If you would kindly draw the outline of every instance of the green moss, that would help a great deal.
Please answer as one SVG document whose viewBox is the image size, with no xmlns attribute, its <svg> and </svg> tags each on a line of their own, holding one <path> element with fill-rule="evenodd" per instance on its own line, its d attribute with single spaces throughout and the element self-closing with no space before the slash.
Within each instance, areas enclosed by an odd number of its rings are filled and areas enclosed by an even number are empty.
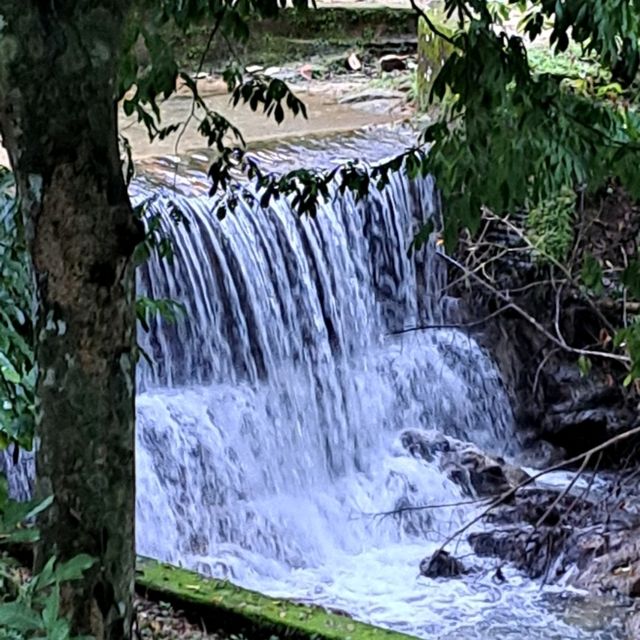
<svg viewBox="0 0 640 640">
<path fill-rule="evenodd" d="M 222 630 L 228 633 L 241 633 L 253 640 L 275 636 L 297 640 L 408 640 L 411 636 L 382 629 L 353 620 L 349 617 L 328 612 L 320 607 L 294 603 L 286 600 L 271 598 L 258 593 L 237 587 L 226 581 L 205 578 L 192 572 L 148 560 L 140 560 L 137 587 L 155 598 L 170 602 L 203 621 L 209 630 Z"/>
</svg>

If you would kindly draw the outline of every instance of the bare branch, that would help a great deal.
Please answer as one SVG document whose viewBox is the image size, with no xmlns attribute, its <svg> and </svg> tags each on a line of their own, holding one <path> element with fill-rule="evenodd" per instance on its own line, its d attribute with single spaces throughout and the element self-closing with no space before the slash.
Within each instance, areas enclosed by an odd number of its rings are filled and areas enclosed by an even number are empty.
<svg viewBox="0 0 640 640">
<path fill-rule="evenodd" d="M 597 351 L 572 347 L 565 342 L 564 339 L 557 337 L 552 334 L 537 320 L 520 307 L 513 302 L 507 294 L 501 291 L 453 258 L 443 253 L 438 253 L 437 255 L 460 270 L 481 285 L 506 304 L 511 304 L 513 309 L 551 342 L 566 352 L 585 356 L 608 359 L 621 363 L 628 369 L 631 361 L 629 357 L 602 351 Z"/>
<path fill-rule="evenodd" d="M 400 335 L 417 331 L 447 329 L 470 329 L 485 323 L 504 312 L 513 307 L 513 304 L 507 304 L 488 315 L 476 321 L 465 323 L 450 323 L 421 325 L 387 333 L 386 335 Z"/>
</svg>

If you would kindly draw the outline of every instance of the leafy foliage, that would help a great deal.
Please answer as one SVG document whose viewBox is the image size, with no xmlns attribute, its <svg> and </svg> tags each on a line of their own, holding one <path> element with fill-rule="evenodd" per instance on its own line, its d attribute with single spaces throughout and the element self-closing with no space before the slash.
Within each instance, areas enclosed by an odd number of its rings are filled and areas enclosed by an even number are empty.
<svg viewBox="0 0 640 640">
<path fill-rule="evenodd" d="M 442 191 L 445 216 L 444 240 L 453 247 L 462 228 L 477 230 L 484 209 L 501 216 L 518 211 L 528 211 L 527 233 L 540 261 L 555 265 L 563 277 L 578 278 L 583 293 L 592 305 L 598 296 L 608 295 L 611 306 L 622 309 L 615 341 L 601 345 L 605 349 L 616 348 L 630 359 L 628 383 L 640 375 L 640 323 L 629 310 L 628 301 L 640 299 L 640 261 L 633 255 L 622 272 L 594 255 L 575 234 L 579 225 L 576 196 L 589 197 L 614 183 L 635 198 L 640 197 L 640 116 L 637 108 L 640 28 L 640 3 L 599 0 L 587 3 L 577 0 L 524 2 L 517 0 L 444 0 L 449 31 L 439 34 L 453 50 L 433 82 L 429 99 L 435 118 L 422 135 L 430 150 L 424 159 Z M 570 251 L 583 263 L 575 274 L 564 262 Z M 585 375 L 591 368 L 585 357 L 578 365 Z"/>
<path fill-rule="evenodd" d="M 433 83 L 431 102 L 440 104 L 441 116 L 426 130 L 424 138 L 431 146 L 428 161 L 442 188 L 447 215 L 446 239 L 452 244 L 460 227 L 476 228 L 483 205 L 500 214 L 526 207 L 543 207 L 568 189 L 585 188 L 592 191 L 601 187 L 610 176 L 617 176 L 631 193 L 640 193 L 640 178 L 631 169 L 640 151 L 637 114 L 624 103 L 607 100 L 607 94 L 593 95 L 577 90 L 571 74 L 531 63 L 524 36 L 535 42 L 545 29 L 550 35 L 555 54 L 565 61 L 571 32 L 578 48 L 599 68 L 607 85 L 612 78 L 622 86 L 629 85 L 635 66 L 627 55 L 634 47 L 621 44 L 637 19 L 629 19 L 629 3 L 597 2 L 598 11 L 587 11 L 584 2 L 506 2 L 503 14 L 489 11 L 487 2 L 446 0 L 448 18 L 455 17 L 457 28 L 452 40 L 456 48 Z M 521 35 L 514 34 L 505 24 L 511 8 L 524 14 Z"/>
<path fill-rule="evenodd" d="M 598 260 L 590 253 L 585 253 L 583 257 L 583 262 L 581 272 L 581 278 L 587 290 L 594 292 L 595 294 L 599 294 L 602 292 L 603 286 L 602 282 L 603 276 L 602 268 Z"/>
<path fill-rule="evenodd" d="M 0 477 L 0 628 L 6 640 L 21 640 L 29 638 L 46 638 L 60 640 L 72 639 L 69 622 L 60 610 L 60 590 L 64 583 L 82 578 L 84 572 L 92 567 L 95 562 L 91 557 L 81 554 L 62 564 L 54 556 L 46 563 L 41 572 L 26 579 L 18 564 L 2 549 L 10 544 L 38 541 L 38 530 L 30 524 L 33 518 L 50 506 L 52 498 L 42 501 L 16 502 L 9 500 L 6 480 Z"/>
<path fill-rule="evenodd" d="M 529 234 L 542 261 L 561 261 L 566 258 L 567 254 L 573 243 L 576 212 L 576 194 L 574 190 L 564 187 L 554 197 L 549 200 L 541 202 L 529 210 L 528 219 Z"/>
</svg>

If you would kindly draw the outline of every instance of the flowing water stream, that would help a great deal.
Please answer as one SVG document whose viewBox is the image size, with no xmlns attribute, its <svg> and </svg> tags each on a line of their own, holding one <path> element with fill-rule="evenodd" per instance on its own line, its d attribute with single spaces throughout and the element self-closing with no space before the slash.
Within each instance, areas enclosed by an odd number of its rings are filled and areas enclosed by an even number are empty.
<svg viewBox="0 0 640 640">
<path fill-rule="evenodd" d="M 139 367 L 137 451 L 137 552 L 280 597 L 318 603 L 345 611 L 360 619 L 422 637 L 455 640 L 611 640 L 623 637 L 615 609 L 561 589 L 540 586 L 503 566 L 506 582 L 495 581 L 497 561 L 476 559 L 462 538 L 454 553 L 476 570 L 464 578 L 432 580 L 419 576 L 419 563 L 474 514 L 474 507 L 436 463 L 413 457 L 402 443 L 404 430 L 435 430 L 474 443 L 488 452 L 512 457 L 520 452 L 508 402 L 490 357 L 467 335 L 454 329 L 404 330 L 447 323 L 455 314 L 456 302 L 446 295 L 446 273 L 433 243 L 410 257 L 407 252 L 414 233 L 425 221 L 440 216 L 432 179 L 412 183 L 396 175 L 388 188 L 357 203 L 349 196 L 333 198 L 315 219 L 299 219 L 283 200 L 264 210 L 242 201 L 236 212 L 220 222 L 206 193 L 206 155 L 196 153 L 177 175 L 172 157 L 148 166 L 134 188 L 136 199 L 150 198 L 149 211 L 175 236 L 173 264 L 153 259 L 138 273 L 141 293 L 182 301 L 188 314 L 175 325 L 159 319 L 138 338 L 155 365 Z M 280 145 L 257 154 L 275 171 L 298 165 L 326 167 L 351 156 L 370 162 L 395 153 L 412 138 L 405 132 L 378 130 L 365 136 L 307 141 L 304 146 Z M 15 495 L 26 495 L 33 462 L 25 459 L 26 468 L 10 477 Z M 171 221 L 178 209 L 190 227 Z M 428 505 L 430 509 L 407 512 L 406 507 Z"/>
<path fill-rule="evenodd" d="M 212 212 L 213 202 L 200 191 L 204 181 L 197 155 L 193 164 L 174 181 L 176 189 L 153 187 L 154 198 L 148 209 L 175 230 L 175 264 L 152 260 L 140 273 L 140 288 L 149 295 L 179 299 L 187 309 L 186 318 L 173 325 L 160 319 L 140 339 L 156 366 L 142 368 L 139 376 L 137 465 L 138 481 L 137 522 L 138 552 L 277 596 L 325 604 L 370 622 L 427 638 L 490 639 L 604 639 L 621 637 L 604 609 L 596 616 L 578 615 L 583 601 L 540 586 L 508 570 L 505 584 L 495 583 L 495 562 L 466 558 L 478 571 L 463 579 L 433 580 L 419 577 L 418 564 L 474 513 L 459 489 L 435 464 L 410 456 L 399 437 L 405 429 L 438 430 L 505 456 L 519 452 L 509 405 L 491 360 L 468 335 L 452 329 L 402 330 L 447 322 L 456 303 L 446 296 L 446 274 L 433 244 L 409 257 L 410 239 L 423 222 L 440 214 L 432 180 L 410 183 L 399 175 L 383 193 L 374 192 L 357 204 L 349 195 L 327 202 L 316 219 L 299 219 L 283 200 L 264 210 L 245 202 L 221 223 Z M 276 169 L 297 164 L 325 166 L 350 155 L 369 161 L 397 152 L 406 134 L 378 132 L 374 137 L 309 142 L 304 148 L 283 147 L 264 151 L 261 158 Z M 148 181 L 168 182 L 170 161 L 148 170 Z M 379 515 L 413 505 L 455 505 L 393 515 Z M 175 208 L 189 221 L 189 228 L 169 221 Z M 463 541 L 455 552 L 466 557 L 471 552 Z"/>
</svg>

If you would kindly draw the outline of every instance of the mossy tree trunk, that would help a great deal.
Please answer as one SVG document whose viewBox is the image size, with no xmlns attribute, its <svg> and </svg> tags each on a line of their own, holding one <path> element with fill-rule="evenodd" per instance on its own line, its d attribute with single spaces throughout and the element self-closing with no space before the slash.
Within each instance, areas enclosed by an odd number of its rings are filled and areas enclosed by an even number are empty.
<svg viewBox="0 0 640 640">
<path fill-rule="evenodd" d="M 3 0 L 0 4 L 0 130 L 14 170 L 36 285 L 37 362 L 39 373 L 37 389 L 37 490 L 40 495 L 55 495 L 55 503 L 41 520 L 42 543 L 36 554 L 37 566 L 53 554 L 63 561 L 85 552 L 98 559 L 84 580 L 64 586 L 61 609 L 72 617 L 74 633 L 90 634 L 99 639 L 130 638 L 131 629 L 134 564 L 134 275 L 130 257 L 141 233 L 132 212 L 120 166 L 117 137 L 117 113 L 114 99 L 120 39 L 129 2 L 114 0 Z"/>
</svg>

